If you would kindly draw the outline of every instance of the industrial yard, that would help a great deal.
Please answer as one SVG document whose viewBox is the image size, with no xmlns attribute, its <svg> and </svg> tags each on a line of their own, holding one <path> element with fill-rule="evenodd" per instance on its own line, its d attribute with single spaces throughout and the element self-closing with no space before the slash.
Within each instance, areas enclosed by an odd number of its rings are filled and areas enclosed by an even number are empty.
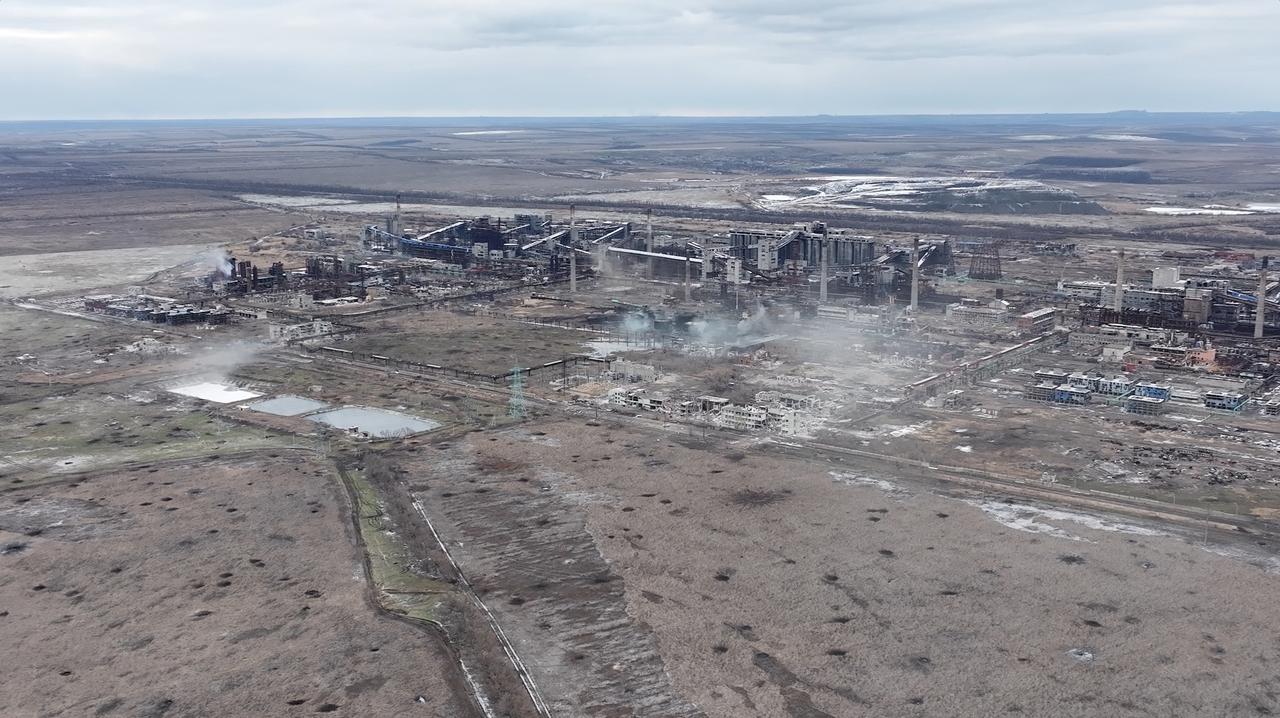
<svg viewBox="0 0 1280 718">
<path fill-rule="evenodd" d="M 779 150 L 752 155 L 763 129 L 659 125 L 631 127 L 633 142 L 677 149 L 616 153 L 616 126 L 488 135 L 469 126 L 333 126 L 320 142 L 267 126 L 214 142 L 194 128 L 66 130 L 86 144 L 63 149 L 61 134 L 1 135 L 26 179 L 0 178 L 22 211 L 0 210 L 0 330 L 7 340 L 0 359 L 0 636 L 19 659 L 4 715 L 290 715 L 609 716 L 1268 715 L 1278 711 L 1271 589 L 1280 570 L 1280 282 L 1277 195 L 1256 164 L 1280 158 L 1280 137 L 1220 154 L 1235 194 L 1204 199 L 1213 173 L 1174 161 L 1213 154 L 1206 140 L 1125 147 L 1124 165 L 1099 166 L 1116 142 L 1088 137 L 1151 129 L 1101 124 L 1034 152 L 1008 128 L 970 127 L 960 139 L 887 137 L 882 126 L 794 127 L 778 120 Z M 57 223 L 54 196 L 74 197 L 87 184 L 82 233 Z M 116 167 L 67 180 L 53 155 Z M 1221 204 L 1240 214 L 1181 214 L 1147 209 Z M 167 148 L 164 164 L 115 144 Z"/>
</svg>

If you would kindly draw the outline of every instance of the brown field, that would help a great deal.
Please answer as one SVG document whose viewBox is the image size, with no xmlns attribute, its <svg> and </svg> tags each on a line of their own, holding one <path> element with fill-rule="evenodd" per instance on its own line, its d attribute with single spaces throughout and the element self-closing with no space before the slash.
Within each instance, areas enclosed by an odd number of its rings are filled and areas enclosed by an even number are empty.
<svg viewBox="0 0 1280 718">
<path fill-rule="evenodd" d="M 587 333 L 564 329 L 530 326 L 495 318 L 444 313 L 419 313 L 368 323 L 358 335 L 344 346 L 361 351 L 414 362 L 430 364 L 490 375 L 502 375 L 517 367 L 538 367 L 545 363 L 589 352 L 582 344 L 597 337 Z"/>
<path fill-rule="evenodd" d="M 711 716 L 1140 715 L 1253 715 L 1275 710 L 1276 636 L 1263 629 L 1278 619 L 1269 603 L 1257 601 L 1275 580 L 1254 567 L 1198 548 L 1174 536 L 1093 530 L 1068 521 L 1040 521 L 1040 531 L 1057 526 L 1061 536 L 1003 527 L 962 496 L 941 496 L 904 484 L 892 490 L 840 483 L 825 466 L 783 463 L 728 444 L 685 449 L 681 436 L 563 423 L 475 436 L 428 461 L 406 464 L 429 486 L 420 495 L 461 546 L 465 565 L 509 630 L 522 637 L 550 685 L 572 684 L 596 696 L 619 684 L 641 691 L 642 673 L 609 671 L 621 655 L 609 639 L 610 631 L 638 631 L 630 646 L 653 640 L 677 691 Z M 609 598 L 586 599 L 597 574 L 622 585 Z M 623 604 L 632 628 L 605 628 Z M 559 627 L 570 610 L 575 631 Z M 1077 648 L 1093 656 L 1085 661 L 1068 654 Z M 505 527 L 500 535 L 483 528 L 495 522 Z"/>
<path fill-rule="evenodd" d="M 464 715 L 466 708 L 444 677 L 451 660 L 431 634 L 375 613 L 368 603 L 359 547 L 353 538 L 346 499 L 328 467 L 302 456 L 168 464 L 98 474 L 34 491 L 9 491 L 0 497 L 0 532 L 4 541 L 0 634 L 12 657 L 0 701 L 0 713 L 13 717 L 65 715 L 305 715 L 332 711 L 344 715 Z"/>
</svg>

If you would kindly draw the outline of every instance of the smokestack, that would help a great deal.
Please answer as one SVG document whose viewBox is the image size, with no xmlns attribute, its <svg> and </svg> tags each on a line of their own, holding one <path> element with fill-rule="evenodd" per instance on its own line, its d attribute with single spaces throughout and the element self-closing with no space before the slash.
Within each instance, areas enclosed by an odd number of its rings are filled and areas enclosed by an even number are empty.
<svg viewBox="0 0 1280 718">
<path fill-rule="evenodd" d="M 686 258 L 684 264 L 684 298 L 686 302 L 691 300 L 691 287 L 690 283 L 691 263 L 691 258 L 687 253 L 687 248 L 686 250 Z"/>
<path fill-rule="evenodd" d="M 648 208 L 646 214 L 646 230 L 647 234 L 646 245 L 646 251 L 650 253 L 654 253 L 654 239 L 652 219 L 652 208 Z M 654 257 L 648 257 L 648 277 L 652 279 L 655 273 L 654 268 Z"/>
<path fill-rule="evenodd" d="M 1123 248 L 1119 252 L 1117 264 L 1116 286 L 1115 290 L 1114 309 L 1120 315 L 1123 311 L 1124 288 L 1125 252 Z"/>
<path fill-rule="evenodd" d="M 827 302 L 828 298 L 827 277 L 827 231 L 824 224 L 819 246 L 820 276 L 819 301 L 823 303 Z"/>
<path fill-rule="evenodd" d="M 913 238 L 912 257 L 911 301 L 911 309 L 913 313 L 918 312 L 919 296 L 919 283 L 920 279 L 919 268 L 920 261 L 919 238 Z"/>
<path fill-rule="evenodd" d="M 1263 257 L 1259 277 L 1254 334 L 1254 339 L 1260 339 L 1264 337 L 1264 332 L 1266 301 L 1267 271 L 1269 263 L 1269 257 Z"/>
<path fill-rule="evenodd" d="M 577 240 L 576 215 L 576 206 L 571 203 L 570 208 L 569 248 L 570 262 L 570 294 L 576 294 L 576 248 Z"/>
</svg>

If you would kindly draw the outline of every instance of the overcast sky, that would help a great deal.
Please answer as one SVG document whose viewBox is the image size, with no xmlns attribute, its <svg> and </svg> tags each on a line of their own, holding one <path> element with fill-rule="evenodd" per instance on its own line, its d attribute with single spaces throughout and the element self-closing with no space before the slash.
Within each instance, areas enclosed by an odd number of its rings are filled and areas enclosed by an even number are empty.
<svg viewBox="0 0 1280 718">
<path fill-rule="evenodd" d="M 1116 110 L 1280 110 L 1280 0 L 787 0 L 0 0 L 0 119 L 479 115 L 763 115 L 1112 111 Z"/>
</svg>

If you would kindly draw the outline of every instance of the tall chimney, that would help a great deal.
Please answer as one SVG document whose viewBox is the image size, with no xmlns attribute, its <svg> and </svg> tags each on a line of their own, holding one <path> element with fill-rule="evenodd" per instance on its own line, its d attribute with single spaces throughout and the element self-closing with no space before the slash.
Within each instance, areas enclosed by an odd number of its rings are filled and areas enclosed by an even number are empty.
<svg viewBox="0 0 1280 718">
<path fill-rule="evenodd" d="M 1117 314 L 1122 314 L 1124 305 L 1124 292 L 1125 249 L 1121 248 L 1118 255 L 1117 266 L 1116 283 L 1113 307 Z"/>
<path fill-rule="evenodd" d="M 1264 337 L 1264 332 L 1266 301 L 1267 271 L 1269 263 L 1269 257 L 1263 257 L 1259 277 L 1254 334 L 1254 339 L 1260 339 Z"/>
<path fill-rule="evenodd" d="M 576 294 L 576 248 L 577 242 L 576 209 L 575 205 L 570 204 L 569 254 L 569 260 L 570 294 Z"/>
<path fill-rule="evenodd" d="M 650 253 L 654 253 L 654 239 L 652 219 L 652 208 L 648 208 L 646 214 L 646 230 L 647 234 L 646 245 L 646 251 Z M 652 279 L 655 273 L 654 259 L 651 255 L 648 259 L 648 277 Z"/>
<path fill-rule="evenodd" d="M 692 257 L 688 255 L 688 250 L 686 247 L 686 257 L 684 263 L 684 298 L 686 302 L 691 300 L 691 285 L 690 281 L 691 267 L 691 261 Z"/>
<path fill-rule="evenodd" d="M 828 299 L 827 256 L 827 231 L 824 224 L 823 231 L 821 237 L 819 247 L 820 273 L 819 301 L 825 303 Z"/>
<path fill-rule="evenodd" d="M 913 238 L 912 259 L 911 302 L 911 309 L 913 313 L 918 312 L 919 296 L 919 280 L 920 282 L 919 270 L 920 258 L 919 237 Z"/>
</svg>

